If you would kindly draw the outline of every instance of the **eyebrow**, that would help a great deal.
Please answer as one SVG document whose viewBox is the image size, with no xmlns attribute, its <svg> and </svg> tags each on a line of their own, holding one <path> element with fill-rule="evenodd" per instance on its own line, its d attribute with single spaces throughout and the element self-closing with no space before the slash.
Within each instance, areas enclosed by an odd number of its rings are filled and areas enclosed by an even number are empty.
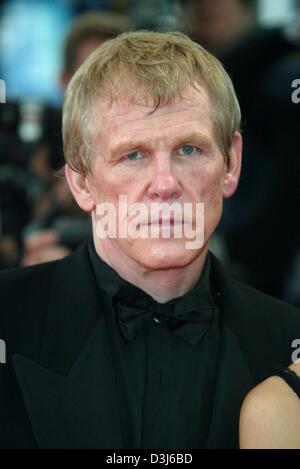
<svg viewBox="0 0 300 469">
<path fill-rule="evenodd" d="M 171 142 L 172 147 L 177 147 L 183 144 L 193 143 L 201 145 L 207 149 L 210 149 L 212 145 L 212 141 L 210 137 L 206 134 L 202 133 L 198 131 L 194 131 L 177 135 L 176 135 Z M 153 146 L 153 141 L 147 143 L 144 139 L 135 139 L 133 138 L 129 139 L 125 138 L 112 147 L 111 152 L 112 155 L 118 155 L 135 149 L 148 147 Z"/>
</svg>

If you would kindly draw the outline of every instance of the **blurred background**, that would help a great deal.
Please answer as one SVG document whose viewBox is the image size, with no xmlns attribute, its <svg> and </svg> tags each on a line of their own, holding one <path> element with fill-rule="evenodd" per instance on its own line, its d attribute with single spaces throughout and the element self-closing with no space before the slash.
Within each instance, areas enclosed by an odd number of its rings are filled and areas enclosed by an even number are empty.
<svg viewBox="0 0 300 469">
<path fill-rule="evenodd" d="M 237 278 L 270 294 L 300 306 L 300 134 L 299 130 L 300 106 L 292 97 L 294 80 L 300 79 L 300 0 L 28 0 L 1 0 L 0 5 L 0 78 L 6 85 L 6 96 L 0 98 L 0 269 L 30 265 L 64 257 L 91 234 L 90 218 L 81 212 L 73 201 L 64 179 L 56 177 L 55 173 L 63 164 L 61 129 L 61 109 L 64 90 L 72 75 L 87 56 L 105 40 L 125 31 L 134 29 L 181 30 L 218 56 L 231 76 L 242 108 L 244 145 L 244 161 L 240 185 L 235 197 L 225 201 L 223 220 L 210 246 Z"/>
</svg>

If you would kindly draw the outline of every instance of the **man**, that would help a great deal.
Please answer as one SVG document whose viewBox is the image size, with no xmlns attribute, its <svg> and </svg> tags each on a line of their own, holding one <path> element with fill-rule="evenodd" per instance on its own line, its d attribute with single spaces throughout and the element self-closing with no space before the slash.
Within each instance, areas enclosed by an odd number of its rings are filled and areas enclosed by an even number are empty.
<svg viewBox="0 0 300 469">
<path fill-rule="evenodd" d="M 92 216 L 93 239 L 63 260 L 6 272 L 1 274 L 1 337 L 6 343 L 6 362 L 0 366 L 0 443 L 2 447 L 143 448 L 214 448 L 238 446 L 238 417 L 243 398 L 266 374 L 271 367 L 291 362 L 292 340 L 300 336 L 300 313 L 291 307 L 240 284 L 229 277 L 214 256 L 208 253 L 208 242 L 220 219 L 223 198 L 232 195 L 238 183 L 241 161 L 240 111 L 230 79 L 218 61 L 201 47 L 180 33 L 133 32 L 124 34 L 101 45 L 77 71 L 67 88 L 63 114 L 63 130 L 68 184 L 79 206 Z"/>
</svg>

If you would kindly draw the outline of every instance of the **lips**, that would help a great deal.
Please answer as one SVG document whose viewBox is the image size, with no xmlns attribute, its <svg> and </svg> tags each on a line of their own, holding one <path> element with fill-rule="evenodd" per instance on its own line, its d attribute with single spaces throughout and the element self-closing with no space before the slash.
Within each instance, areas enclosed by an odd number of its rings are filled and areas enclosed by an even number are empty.
<svg viewBox="0 0 300 469">
<path fill-rule="evenodd" d="M 163 219 L 161 218 L 157 220 L 151 220 L 148 224 L 148 226 L 154 225 L 155 226 L 162 226 L 166 225 L 169 226 L 173 226 L 176 224 L 182 223 L 182 220 L 178 221 L 174 221 L 174 219 L 173 218 L 169 219 Z"/>
<path fill-rule="evenodd" d="M 154 220 L 147 223 L 141 224 L 139 229 L 142 231 L 146 230 L 146 232 L 149 230 L 154 233 L 154 232 L 162 230 L 166 230 L 172 232 L 178 227 L 180 229 L 180 233 L 182 233 L 182 230 L 189 229 L 192 227 L 192 223 L 188 220 L 189 221 L 183 220 L 176 220 L 172 219 L 164 219 Z"/>
</svg>

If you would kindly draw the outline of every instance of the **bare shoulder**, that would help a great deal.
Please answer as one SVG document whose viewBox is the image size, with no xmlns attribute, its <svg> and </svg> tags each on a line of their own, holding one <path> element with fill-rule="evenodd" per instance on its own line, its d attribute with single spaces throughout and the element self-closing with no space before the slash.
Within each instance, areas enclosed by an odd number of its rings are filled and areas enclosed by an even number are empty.
<svg viewBox="0 0 300 469">
<path fill-rule="evenodd" d="M 290 365 L 289 368 L 296 373 L 299 377 L 300 379 L 300 360 L 298 363 L 296 362 Z"/>
<path fill-rule="evenodd" d="M 284 380 L 276 376 L 272 376 L 257 386 L 248 394 L 243 403 L 240 416 L 240 448 L 300 448 L 300 400 L 296 393 L 286 384 Z M 300 376 L 300 365 L 293 364 L 290 368 Z"/>
</svg>

